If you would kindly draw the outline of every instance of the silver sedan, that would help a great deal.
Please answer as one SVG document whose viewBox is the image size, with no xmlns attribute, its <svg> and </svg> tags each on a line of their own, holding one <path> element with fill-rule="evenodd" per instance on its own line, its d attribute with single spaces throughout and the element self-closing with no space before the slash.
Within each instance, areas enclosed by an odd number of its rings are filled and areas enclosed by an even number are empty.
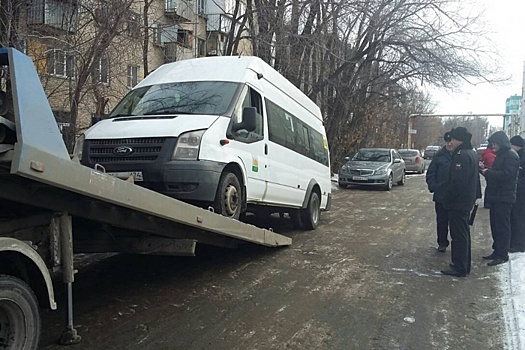
<svg viewBox="0 0 525 350">
<path fill-rule="evenodd" d="M 374 186 L 381 187 L 388 191 L 392 189 L 394 183 L 401 185 L 405 185 L 405 162 L 395 149 L 381 148 L 365 148 L 358 151 L 352 158 L 346 157 L 346 162 L 341 168 L 338 175 L 338 182 L 339 186 L 345 188 L 351 185 L 370 186 Z"/>
</svg>

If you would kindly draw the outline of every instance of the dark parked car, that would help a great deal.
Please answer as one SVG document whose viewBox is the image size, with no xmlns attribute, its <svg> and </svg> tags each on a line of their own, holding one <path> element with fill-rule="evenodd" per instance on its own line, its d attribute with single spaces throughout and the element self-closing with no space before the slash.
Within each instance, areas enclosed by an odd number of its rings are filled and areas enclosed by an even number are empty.
<svg viewBox="0 0 525 350">
<path fill-rule="evenodd" d="M 421 174 L 424 172 L 426 166 L 423 158 L 419 150 L 415 149 L 401 149 L 397 151 L 405 161 L 406 172 L 411 171 Z"/>
<path fill-rule="evenodd" d="M 345 188 L 350 185 L 376 186 L 381 187 L 388 191 L 392 189 L 393 184 L 405 185 L 405 162 L 396 150 L 385 148 L 365 148 L 358 151 L 352 158 L 346 157 L 346 162 L 341 168 L 339 172 L 338 182 L 339 186 Z"/>
<path fill-rule="evenodd" d="M 432 159 L 434 155 L 440 148 L 440 146 L 427 146 L 427 147 L 424 152 L 424 156 L 423 154 L 424 159 Z"/>
</svg>

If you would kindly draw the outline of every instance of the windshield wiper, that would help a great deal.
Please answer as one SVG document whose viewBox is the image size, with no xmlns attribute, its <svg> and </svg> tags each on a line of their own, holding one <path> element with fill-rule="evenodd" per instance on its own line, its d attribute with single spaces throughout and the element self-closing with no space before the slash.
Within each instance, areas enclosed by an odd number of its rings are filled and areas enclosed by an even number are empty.
<svg viewBox="0 0 525 350">
<path fill-rule="evenodd" d="M 181 111 L 173 110 L 175 111 L 167 110 L 168 111 L 161 110 L 158 110 L 154 111 L 150 111 L 142 114 L 145 115 L 157 115 L 176 114 L 195 114 L 190 112 L 185 111 Z"/>
</svg>

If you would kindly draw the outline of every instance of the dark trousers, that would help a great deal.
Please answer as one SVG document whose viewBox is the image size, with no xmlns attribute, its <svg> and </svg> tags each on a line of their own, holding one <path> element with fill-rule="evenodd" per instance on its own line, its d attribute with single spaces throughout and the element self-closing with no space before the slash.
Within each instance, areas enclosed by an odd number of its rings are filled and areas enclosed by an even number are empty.
<svg viewBox="0 0 525 350">
<path fill-rule="evenodd" d="M 521 197 L 518 197 L 517 202 L 513 205 L 511 213 L 511 236 L 510 247 L 521 251 L 525 251 L 525 198 Z"/>
<path fill-rule="evenodd" d="M 471 240 L 469 222 L 468 224 L 470 212 L 468 211 L 463 211 L 451 210 L 448 212 L 450 225 L 451 245 L 452 246 L 451 253 L 451 258 L 452 262 L 455 266 L 455 268 L 459 273 L 466 274 L 470 274 L 471 262 Z"/>
<path fill-rule="evenodd" d="M 437 242 L 439 246 L 443 246 L 448 247 L 449 245 L 448 235 L 449 229 L 449 216 L 448 212 L 444 207 L 442 202 L 435 202 L 436 221 L 437 225 Z"/>
<path fill-rule="evenodd" d="M 495 258 L 506 260 L 508 259 L 508 252 L 510 248 L 511 230 L 511 215 L 512 203 L 492 202 L 490 204 L 490 224 L 492 235 L 494 241 L 493 246 Z"/>
</svg>

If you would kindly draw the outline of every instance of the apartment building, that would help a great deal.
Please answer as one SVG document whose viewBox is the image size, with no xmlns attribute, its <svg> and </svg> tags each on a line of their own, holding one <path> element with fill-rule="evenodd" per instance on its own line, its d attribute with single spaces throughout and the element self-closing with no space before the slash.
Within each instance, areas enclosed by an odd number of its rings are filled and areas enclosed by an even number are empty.
<svg viewBox="0 0 525 350">
<path fill-rule="evenodd" d="M 233 0 L 29 0 L 25 1 L 13 0 L 13 13 L 2 13 L 0 31 L 3 45 L 14 45 L 33 58 L 56 118 L 66 137 L 66 144 L 72 145 L 74 136 L 91 125 L 92 118 L 109 112 L 124 95 L 146 75 L 164 63 L 204 56 L 227 54 L 228 44 L 236 35 L 247 37 L 247 26 L 241 27 L 241 22 L 236 19 L 246 12 L 246 4 Z M 236 46 L 229 45 L 231 54 L 250 55 L 252 51 L 250 41 L 244 37 Z M 5 35 L 9 28 L 16 28 L 16 35 Z"/>
</svg>

